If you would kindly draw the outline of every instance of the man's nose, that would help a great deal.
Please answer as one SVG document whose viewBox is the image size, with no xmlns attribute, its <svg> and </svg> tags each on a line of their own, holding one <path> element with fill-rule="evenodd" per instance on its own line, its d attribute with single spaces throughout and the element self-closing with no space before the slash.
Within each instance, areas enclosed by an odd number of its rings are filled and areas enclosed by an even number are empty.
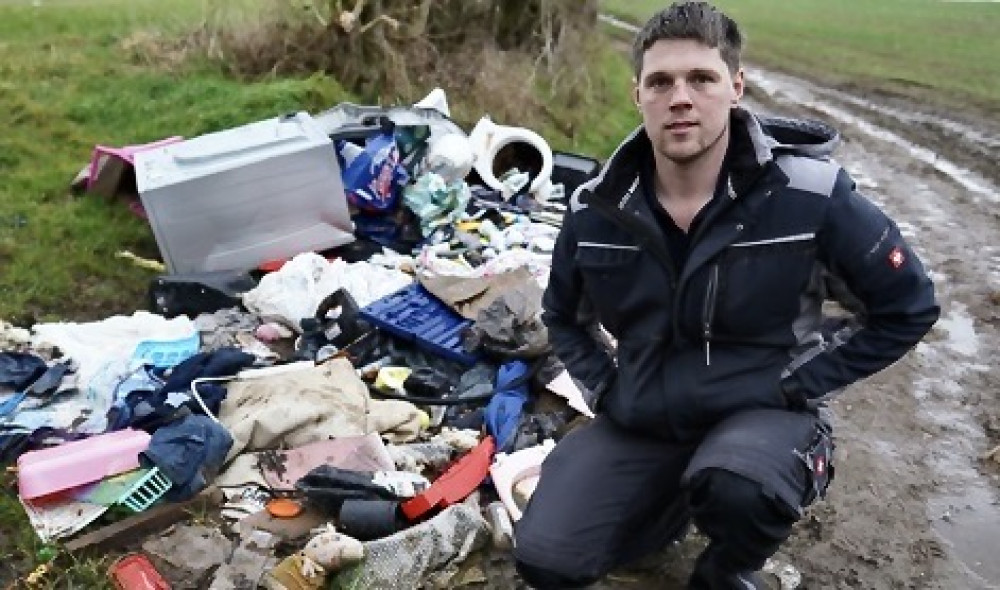
<svg viewBox="0 0 1000 590">
<path fill-rule="evenodd" d="M 684 108 L 692 105 L 689 90 L 684 82 L 678 82 L 674 88 L 670 95 L 670 108 Z"/>
</svg>

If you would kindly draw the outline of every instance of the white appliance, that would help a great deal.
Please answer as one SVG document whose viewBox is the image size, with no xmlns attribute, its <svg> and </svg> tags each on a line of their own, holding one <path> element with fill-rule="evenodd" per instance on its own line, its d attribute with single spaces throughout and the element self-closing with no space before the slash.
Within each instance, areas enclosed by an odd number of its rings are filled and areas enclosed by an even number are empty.
<svg viewBox="0 0 1000 590">
<path fill-rule="evenodd" d="M 355 240 L 334 145 L 308 113 L 301 112 L 210 134 L 135 154 L 136 179 L 140 197 L 167 268 L 173 274 L 221 270 L 248 270 L 266 261 L 284 259 L 306 251 L 316 251 L 336 247 Z"/>
</svg>

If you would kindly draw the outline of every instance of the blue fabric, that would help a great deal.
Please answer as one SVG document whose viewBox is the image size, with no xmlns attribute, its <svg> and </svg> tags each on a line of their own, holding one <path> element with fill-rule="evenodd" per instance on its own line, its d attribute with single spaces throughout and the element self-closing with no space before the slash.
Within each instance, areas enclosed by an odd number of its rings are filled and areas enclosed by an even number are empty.
<svg viewBox="0 0 1000 590">
<path fill-rule="evenodd" d="M 528 398 L 528 386 L 525 377 L 530 369 L 524 361 L 516 360 L 501 365 L 498 371 L 496 388 L 496 392 L 487 406 L 485 412 L 485 423 L 488 431 L 496 441 L 498 452 L 509 452 L 513 444 L 524 406 Z"/>
<path fill-rule="evenodd" d="M 18 391 L 24 390 L 47 370 L 47 365 L 43 359 L 30 353 L 2 352 L 0 356 L 0 385 L 8 386 Z"/>
<path fill-rule="evenodd" d="M 256 358 L 235 348 L 223 348 L 211 353 L 202 353 L 188 359 L 170 370 L 162 387 L 154 391 L 138 389 L 129 392 L 120 403 L 108 413 L 108 431 L 118 430 L 127 427 L 153 431 L 162 424 L 171 421 L 181 407 L 196 413 L 202 413 L 201 407 L 190 395 L 191 384 L 195 379 L 207 377 L 223 377 L 235 375 L 242 369 L 253 364 Z M 209 411 L 218 415 L 222 401 L 226 396 L 226 389 L 222 383 L 203 383 L 198 385 L 197 390 Z M 166 371 L 154 369 L 153 376 L 162 377 Z"/>
<path fill-rule="evenodd" d="M 208 482 L 218 473 L 233 442 L 231 435 L 222 425 L 204 415 L 189 415 L 182 419 L 161 427 L 153 433 L 149 447 L 144 454 L 174 484 L 164 497 L 171 501 L 181 501 L 189 499 L 206 487 Z"/>
</svg>

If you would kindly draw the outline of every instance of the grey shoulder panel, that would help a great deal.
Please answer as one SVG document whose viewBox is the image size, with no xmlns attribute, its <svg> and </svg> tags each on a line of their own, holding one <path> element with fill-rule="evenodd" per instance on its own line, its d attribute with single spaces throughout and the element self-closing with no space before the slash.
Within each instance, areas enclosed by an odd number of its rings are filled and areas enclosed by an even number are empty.
<svg viewBox="0 0 1000 590">
<path fill-rule="evenodd" d="M 837 163 L 830 161 L 794 155 L 783 155 L 776 158 L 776 163 L 789 178 L 788 187 L 829 197 L 833 192 L 841 167 Z"/>
</svg>

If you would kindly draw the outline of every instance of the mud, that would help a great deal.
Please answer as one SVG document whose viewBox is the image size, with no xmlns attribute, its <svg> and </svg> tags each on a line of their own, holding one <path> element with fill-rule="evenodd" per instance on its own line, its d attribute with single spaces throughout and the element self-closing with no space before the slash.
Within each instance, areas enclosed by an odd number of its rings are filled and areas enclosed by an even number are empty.
<svg viewBox="0 0 1000 590">
<path fill-rule="evenodd" d="M 840 128 L 845 140 L 835 156 L 854 175 L 860 190 L 891 214 L 922 257 L 935 281 L 944 312 L 931 334 L 908 356 L 887 371 L 849 389 L 833 405 L 839 416 L 839 471 L 828 501 L 813 511 L 781 553 L 804 573 L 804 586 L 818 588 L 1000 588 L 1000 566 L 991 553 L 1000 535 L 997 464 L 982 457 L 998 443 L 995 425 L 1000 423 L 1000 370 L 996 366 L 1000 264 L 997 181 L 1000 140 L 994 122 L 974 128 L 963 122 L 922 113 L 920 105 L 883 104 L 868 96 L 863 99 L 767 72 L 755 71 L 750 75 L 759 109 L 785 115 L 816 117 Z"/>
</svg>

